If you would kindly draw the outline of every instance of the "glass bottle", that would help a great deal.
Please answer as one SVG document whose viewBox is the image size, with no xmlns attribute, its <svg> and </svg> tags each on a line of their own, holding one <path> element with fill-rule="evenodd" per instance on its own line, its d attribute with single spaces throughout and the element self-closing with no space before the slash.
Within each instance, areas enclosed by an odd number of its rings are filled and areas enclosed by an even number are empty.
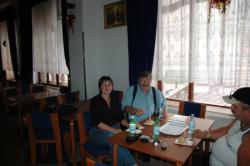
<svg viewBox="0 0 250 166">
<path fill-rule="evenodd" d="M 135 137 L 136 128 L 136 124 L 135 120 L 134 115 L 130 115 L 129 128 L 129 135 L 133 137 L 134 135 Z"/>
<path fill-rule="evenodd" d="M 164 116 L 163 118 L 164 105 L 164 104 L 165 103 L 161 103 L 159 110 L 159 119 L 160 121 L 163 120 Z"/>
<path fill-rule="evenodd" d="M 189 121 L 188 128 L 188 130 L 189 138 L 193 138 L 193 133 L 195 129 L 195 123 L 194 114 L 191 114 Z"/>
<path fill-rule="evenodd" d="M 159 142 L 160 129 L 159 114 L 158 115 L 156 114 L 154 118 L 153 134 L 153 137 L 154 145 L 157 146 Z"/>
</svg>

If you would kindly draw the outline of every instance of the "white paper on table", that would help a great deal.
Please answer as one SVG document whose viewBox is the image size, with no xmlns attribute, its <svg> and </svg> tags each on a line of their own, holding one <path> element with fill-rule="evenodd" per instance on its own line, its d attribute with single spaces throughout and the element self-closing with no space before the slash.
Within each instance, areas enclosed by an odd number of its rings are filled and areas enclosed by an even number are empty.
<svg viewBox="0 0 250 166">
<path fill-rule="evenodd" d="M 164 134 L 171 135 L 176 135 L 174 136 L 181 135 L 188 127 L 186 123 L 187 117 L 179 115 L 173 115 L 175 116 L 171 117 L 167 123 L 160 127 L 160 132 Z"/>
</svg>

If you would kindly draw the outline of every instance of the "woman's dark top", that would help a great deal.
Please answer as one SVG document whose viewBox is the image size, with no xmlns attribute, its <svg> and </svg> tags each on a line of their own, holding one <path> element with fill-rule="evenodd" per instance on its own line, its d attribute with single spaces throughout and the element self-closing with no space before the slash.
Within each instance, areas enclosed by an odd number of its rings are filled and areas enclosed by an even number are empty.
<svg viewBox="0 0 250 166">
<path fill-rule="evenodd" d="M 110 107 L 109 107 L 107 102 L 102 98 L 101 94 L 99 94 L 91 99 L 90 104 L 90 109 L 92 126 L 98 127 L 96 126 L 101 122 L 102 122 L 110 126 L 116 125 L 118 121 L 119 123 L 123 118 L 124 120 L 124 114 L 122 110 L 121 109 L 121 104 L 119 100 L 119 97 L 113 93 L 111 93 L 110 96 L 111 100 L 110 103 Z"/>
</svg>

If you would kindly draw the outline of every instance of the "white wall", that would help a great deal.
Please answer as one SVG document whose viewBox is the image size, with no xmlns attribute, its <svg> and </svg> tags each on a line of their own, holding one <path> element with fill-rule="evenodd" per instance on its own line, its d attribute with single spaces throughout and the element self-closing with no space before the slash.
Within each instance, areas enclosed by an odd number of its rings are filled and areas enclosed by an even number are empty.
<svg viewBox="0 0 250 166">
<path fill-rule="evenodd" d="M 103 1 L 101 0 L 102 4 L 101 5 L 101 19 L 102 17 L 101 24 L 102 22 L 101 27 L 102 27 L 101 32 L 101 51 L 102 49 L 101 56 L 102 68 L 101 75 L 107 75 L 111 76 L 114 82 L 114 88 L 120 90 L 124 90 L 129 86 L 128 67 L 128 53 L 127 32 L 127 26 L 122 26 L 113 28 L 105 29 L 104 28 L 104 19 L 103 21 L 104 15 L 104 5 L 110 3 L 118 1 L 116 0 L 107 0 Z"/>
<path fill-rule="evenodd" d="M 74 29 L 74 33 L 70 35 L 69 48 L 70 46 L 70 55 L 71 81 L 72 85 L 71 86 L 72 90 L 77 90 L 78 88 L 81 92 L 81 98 L 85 97 L 84 96 L 83 65 L 82 36 L 81 31 L 84 32 L 84 38 L 86 69 L 86 78 L 87 94 L 88 98 L 92 97 L 98 93 L 97 80 L 103 75 L 107 75 L 111 76 L 114 82 L 115 89 L 124 90 L 128 87 L 128 56 L 127 33 L 127 26 L 115 27 L 117 28 L 104 29 L 104 5 L 110 3 L 117 1 L 115 0 L 82 0 L 73 0 L 76 4 L 76 9 L 73 10 L 77 17 L 76 20 L 76 24 Z"/>
<path fill-rule="evenodd" d="M 102 50 L 100 50 L 100 29 L 101 23 L 100 12 L 100 1 L 98 0 L 83 0 L 83 6 L 82 4 L 83 14 L 83 27 L 82 31 L 84 32 L 85 36 L 84 40 L 85 44 L 85 48 L 86 70 L 86 78 L 87 94 L 88 98 L 89 98 L 95 95 L 98 91 L 97 85 L 97 81 L 100 76 L 100 71 L 102 70 L 102 66 L 100 58 L 100 52 L 102 52 Z"/>
<path fill-rule="evenodd" d="M 70 62 L 70 69 L 71 83 L 71 87 L 72 91 L 79 90 L 80 90 L 80 97 L 83 98 L 84 94 L 84 81 L 83 77 L 84 73 L 83 66 L 83 57 L 82 38 L 82 1 L 80 0 L 70 0 L 72 1 L 67 1 L 69 2 L 76 3 L 75 9 L 73 11 L 76 16 L 75 24 L 73 29 L 73 33 L 71 30 L 69 33 L 69 42 Z"/>
</svg>

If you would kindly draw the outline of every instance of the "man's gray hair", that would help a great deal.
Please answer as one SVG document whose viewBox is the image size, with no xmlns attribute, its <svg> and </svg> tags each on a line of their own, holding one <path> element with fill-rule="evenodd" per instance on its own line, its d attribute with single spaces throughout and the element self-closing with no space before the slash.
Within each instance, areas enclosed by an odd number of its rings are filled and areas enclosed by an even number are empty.
<svg viewBox="0 0 250 166">
<path fill-rule="evenodd" d="M 138 77 L 139 79 L 142 78 L 148 77 L 152 77 L 152 75 L 150 71 L 143 71 L 141 72 L 140 72 Z"/>
</svg>

